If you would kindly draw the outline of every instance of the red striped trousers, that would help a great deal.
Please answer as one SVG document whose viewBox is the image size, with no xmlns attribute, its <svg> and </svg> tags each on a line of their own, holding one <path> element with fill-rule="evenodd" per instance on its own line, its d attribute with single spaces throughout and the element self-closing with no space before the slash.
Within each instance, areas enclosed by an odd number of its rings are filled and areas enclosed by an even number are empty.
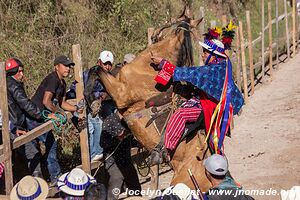
<svg viewBox="0 0 300 200">
<path fill-rule="evenodd" d="M 186 122 L 196 122 L 196 121 L 200 114 L 202 110 L 202 108 L 194 107 L 190 108 L 181 108 L 177 109 L 171 117 L 167 126 L 164 141 L 165 147 L 170 150 L 171 150 L 175 149 L 183 133 L 185 126 Z"/>
</svg>

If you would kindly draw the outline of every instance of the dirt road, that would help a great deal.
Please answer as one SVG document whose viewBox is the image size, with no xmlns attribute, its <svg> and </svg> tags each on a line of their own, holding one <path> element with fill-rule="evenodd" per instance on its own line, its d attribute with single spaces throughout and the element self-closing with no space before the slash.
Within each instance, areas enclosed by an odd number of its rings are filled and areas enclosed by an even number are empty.
<svg viewBox="0 0 300 200">
<path fill-rule="evenodd" d="M 231 138 L 226 138 L 225 143 L 225 152 L 229 161 L 229 169 L 236 180 L 243 185 L 244 189 L 252 193 L 251 197 L 252 196 L 259 200 L 273 200 L 280 199 L 280 191 L 289 189 L 296 185 L 300 185 L 300 87 L 300 53 L 296 57 L 285 63 L 281 63 L 278 69 L 274 71 L 273 81 L 267 80 L 263 85 L 259 85 L 256 89 L 254 95 L 250 97 L 248 104 L 243 107 L 242 115 L 235 117 L 235 125 Z M 160 171 L 166 171 L 159 177 L 159 189 L 166 188 L 169 184 L 173 173 L 166 167 Z M 145 191 L 150 187 L 149 179 L 142 186 Z M 262 195 L 253 195 L 257 193 Z"/>
<path fill-rule="evenodd" d="M 235 127 L 232 134 L 232 138 L 227 138 L 225 144 L 225 152 L 229 161 L 229 166 L 233 176 L 248 190 L 260 190 L 259 193 L 269 192 L 274 189 L 279 194 L 281 189 L 287 190 L 296 185 L 300 185 L 300 156 L 299 152 L 300 148 L 300 53 L 296 57 L 287 62 L 279 65 L 279 69 L 275 71 L 273 81 L 262 85 L 257 89 L 252 97 L 250 97 L 249 102 L 243 109 L 241 116 L 235 118 Z M 260 195 L 255 198 L 257 199 L 269 200 L 280 199 L 280 195 Z"/>
</svg>

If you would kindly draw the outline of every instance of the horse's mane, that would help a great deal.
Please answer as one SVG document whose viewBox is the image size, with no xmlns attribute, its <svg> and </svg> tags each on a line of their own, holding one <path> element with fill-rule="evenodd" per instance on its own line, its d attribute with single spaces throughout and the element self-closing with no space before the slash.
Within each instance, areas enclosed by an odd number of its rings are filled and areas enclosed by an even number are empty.
<svg viewBox="0 0 300 200">
<path fill-rule="evenodd" d="M 184 41 L 182 42 L 178 56 L 176 65 L 179 66 L 191 66 L 194 64 L 193 55 L 193 50 L 191 37 L 190 22 L 190 18 L 186 18 L 185 20 L 181 22 L 176 30 L 176 34 L 178 34 L 182 28 L 184 32 Z"/>
</svg>

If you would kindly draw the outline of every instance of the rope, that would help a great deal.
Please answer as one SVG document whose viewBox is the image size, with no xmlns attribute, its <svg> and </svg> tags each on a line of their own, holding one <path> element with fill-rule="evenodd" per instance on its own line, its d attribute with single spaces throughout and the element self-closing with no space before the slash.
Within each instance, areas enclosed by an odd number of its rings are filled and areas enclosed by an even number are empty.
<svg viewBox="0 0 300 200">
<path fill-rule="evenodd" d="M 147 160 L 148 155 L 147 151 L 145 151 L 143 147 L 140 147 L 138 150 L 137 154 L 136 155 L 136 160 L 137 170 L 139 174 L 143 177 L 144 177 L 148 176 L 150 172 L 150 168 L 151 168 Z M 142 172 L 143 169 L 147 169 L 146 173 Z"/>
<path fill-rule="evenodd" d="M 57 119 L 53 119 L 48 117 L 49 114 L 51 114 L 51 112 L 47 110 L 43 110 L 42 112 L 42 116 L 45 120 L 46 121 L 47 121 L 51 120 L 54 127 L 54 130 L 58 132 L 61 132 L 62 131 L 62 127 L 67 124 L 67 117 L 65 113 L 63 111 L 63 115 L 61 112 L 55 112 L 55 115 Z"/>
</svg>

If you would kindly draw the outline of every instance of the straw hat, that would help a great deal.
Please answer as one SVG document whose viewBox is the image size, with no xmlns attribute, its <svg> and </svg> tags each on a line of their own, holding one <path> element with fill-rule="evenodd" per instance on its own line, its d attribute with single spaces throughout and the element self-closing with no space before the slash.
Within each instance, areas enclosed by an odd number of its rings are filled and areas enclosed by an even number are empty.
<svg viewBox="0 0 300 200">
<path fill-rule="evenodd" d="M 58 179 L 58 184 L 57 182 L 58 189 L 67 194 L 74 196 L 83 196 L 84 194 L 85 189 L 91 184 L 96 182 L 96 181 L 91 175 L 87 174 L 82 170 L 78 168 L 74 168 L 72 171 L 64 174 Z"/>
<path fill-rule="evenodd" d="M 24 200 L 22 199 L 31 200 L 43 200 L 47 198 L 49 188 L 48 187 L 47 183 L 43 179 L 36 177 L 29 176 L 25 176 L 14 186 L 10 194 L 10 199 L 13 200 Z"/>
</svg>

